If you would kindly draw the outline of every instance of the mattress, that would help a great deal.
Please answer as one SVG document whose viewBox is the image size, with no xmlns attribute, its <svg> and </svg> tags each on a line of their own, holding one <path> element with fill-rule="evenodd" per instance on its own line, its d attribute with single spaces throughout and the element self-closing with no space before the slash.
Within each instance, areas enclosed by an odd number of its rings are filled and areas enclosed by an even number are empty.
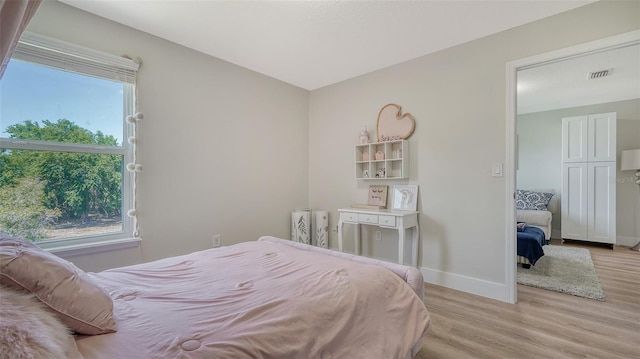
<svg viewBox="0 0 640 359">
<path fill-rule="evenodd" d="M 100 285 L 107 290 L 113 299 L 117 333 L 92 336 L 76 336 L 76 343 L 84 358 L 390 358 L 405 358 L 411 356 L 430 328 L 431 318 L 421 298 L 397 273 L 382 266 L 367 264 L 311 250 L 304 250 L 276 241 L 262 240 L 243 243 L 101 272 L 88 274 Z"/>
</svg>

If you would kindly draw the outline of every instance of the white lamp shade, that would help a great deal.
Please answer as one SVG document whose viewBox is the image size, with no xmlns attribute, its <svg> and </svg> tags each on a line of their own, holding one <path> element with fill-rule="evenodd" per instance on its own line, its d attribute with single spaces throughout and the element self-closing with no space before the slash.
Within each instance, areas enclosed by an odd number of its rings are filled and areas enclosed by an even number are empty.
<svg viewBox="0 0 640 359">
<path fill-rule="evenodd" d="M 620 171 L 629 170 L 640 170 L 640 148 L 635 150 L 628 150 L 622 151 L 621 156 L 621 164 Z"/>
</svg>

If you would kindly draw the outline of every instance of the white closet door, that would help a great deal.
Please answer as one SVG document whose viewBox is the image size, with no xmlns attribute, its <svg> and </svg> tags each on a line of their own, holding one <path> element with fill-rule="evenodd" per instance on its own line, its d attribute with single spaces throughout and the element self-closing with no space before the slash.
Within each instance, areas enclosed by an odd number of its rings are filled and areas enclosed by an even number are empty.
<svg viewBox="0 0 640 359">
<path fill-rule="evenodd" d="M 570 162 L 568 163 L 563 163 L 563 178 L 562 205 L 561 218 L 562 226 L 561 230 L 562 234 L 562 238 L 580 240 L 588 240 L 588 178 L 587 171 L 588 167 L 586 162 L 578 162 L 574 163 Z"/>
<path fill-rule="evenodd" d="M 616 162 L 590 162 L 588 165 L 588 184 L 591 189 L 589 192 L 588 211 L 589 216 L 588 221 L 588 240 L 598 242 L 616 244 Z"/>
<path fill-rule="evenodd" d="M 605 161 L 616 161 L 616 113 L 603 113 L 605 114 L 588 115 L 588 162 Z"/>
<path fill-rule="evenodd" d="M 562 162 L 587 162 L 588 156 L 588 116 L 578 116 L 574 117 L 562 118 Z"/>
</svg>

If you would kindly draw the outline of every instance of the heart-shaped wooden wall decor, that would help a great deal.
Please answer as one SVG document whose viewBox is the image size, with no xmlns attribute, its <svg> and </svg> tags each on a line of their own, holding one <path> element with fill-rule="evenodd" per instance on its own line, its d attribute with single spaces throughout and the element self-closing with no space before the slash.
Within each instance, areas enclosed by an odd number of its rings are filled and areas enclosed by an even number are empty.
<svg viewBox="0 0 640 359">
<path fill-rule="evenodd" d="M 402 114 L 400 106 L 395 104 L 388 104 L 381 109 L 378 116 L 377 125 L 377 137 L 380 142 L 404 139 L 408 138 L 413 133 L 415 126 L 415 120 L 411 114 L 409 113 Z"/>
</svg>

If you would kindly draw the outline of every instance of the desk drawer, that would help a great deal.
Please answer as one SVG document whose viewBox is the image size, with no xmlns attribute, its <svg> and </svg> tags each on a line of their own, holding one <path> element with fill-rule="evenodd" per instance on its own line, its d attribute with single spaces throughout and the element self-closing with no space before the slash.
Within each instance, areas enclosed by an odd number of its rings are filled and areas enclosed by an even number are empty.
<svg viewBox="0 0 640 359">
<path fill-rule="evenodd" d="M 350 222 L 354 222 L 354 223 L 358 222 L 358 215 L 357 213 L 347 212 L 343 212 L 341 215 L 344 221 Z"/>
<path fill-rule="evenodd" d="M 369 214 L 359 214 L 358 216 L 358 220 L 360 223 L 364 223 L 377 224 L 378 222 L 378 217 L 377 215 Z"/>
<path fill-rule="evenodd" d="M 382 226 L 395 227 L 396 225 L 396 217 L 394 216 L 380 215 L 378 219 L 378 223 Z"/>
</svg>

